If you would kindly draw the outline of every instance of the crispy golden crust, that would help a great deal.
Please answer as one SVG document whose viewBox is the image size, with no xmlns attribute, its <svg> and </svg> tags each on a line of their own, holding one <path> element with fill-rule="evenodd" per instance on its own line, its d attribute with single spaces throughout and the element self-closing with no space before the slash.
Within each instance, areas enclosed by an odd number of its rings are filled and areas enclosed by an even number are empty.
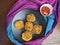
<svg viewBox="0 0 60 45">
<path fill-rule="evenodd" d="M 22 39 L 25 41 L 30 41 L 32 38 L 32 33 L 30 31 L 26 31 L 22 33 Z"/>
<path fill-rule="evenodd" d="M 36 34 L 40 34 L 42 30 L 42 26 L 37 24 L 33 26 L 33 30 L 32 31 Z"/>
<path fill-rule="evenodd" d="M 17 20 L 14 25 L 15 25 L 16 29 L 22 29 L 24 26 L 24 22 L 21 20 Z"/>
<path fill-rule="evenodd" d="M 26 22 L 25 25 L 25 29 L 28 30 L 32 30 L 33 28 L 33 24 L 30 22 Z"/>
<path fill-rule="evenodd" d="M 27 21 L 32 22 L 36 21 L 35 20 L 35 18 L 34 14 L 28 14 L 27 17 Z"/>
</svg>

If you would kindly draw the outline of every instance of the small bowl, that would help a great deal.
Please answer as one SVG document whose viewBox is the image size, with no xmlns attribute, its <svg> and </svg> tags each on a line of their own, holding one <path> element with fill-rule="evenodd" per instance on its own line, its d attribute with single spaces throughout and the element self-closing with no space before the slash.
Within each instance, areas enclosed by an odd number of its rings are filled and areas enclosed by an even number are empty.
<svg viewBox="0 0 60 45">
<path fill-rule="evenodd" d="M 52 5 L 48 4 L 43 4 L 40 8 L 40 13 L 44 16 L 48 16 L 52 14 L 53 10 L 53 9 Z M 43 7 L 47 7 L 49 10 L 50 8 L 49 13 L 50 14 L 45 13 L 48 15 L 42 14 L 45 12 L 41 13 L 43 12 L 41 11 Z"/>
</svg>

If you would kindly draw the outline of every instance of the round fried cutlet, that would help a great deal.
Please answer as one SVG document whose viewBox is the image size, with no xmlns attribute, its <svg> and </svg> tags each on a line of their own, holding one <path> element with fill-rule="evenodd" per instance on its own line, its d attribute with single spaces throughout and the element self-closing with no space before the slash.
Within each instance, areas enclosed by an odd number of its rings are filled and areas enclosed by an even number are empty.
<svg viewBox="0 0 60 45">
<path fill-rule="evenodd" d="M 21 20 L 17 20 L 17 22 L 16 20 L 14 24 L 16 29 L 22 29 L 24 26 L 24 22 Z"/>
<path fill-rule="evenodd" d="M 32 33 L 30 31 L 26 31 L 22 33 L 22 39 L 25 41 L 30 41 L 32 38 Z"/>
<path fill-rule="evenodd" d="M 36 23 L 33 27 L 33 30 L 32 31 L 36 34 L 40 34 L 42 30 L 42 26 L 37 24 Z"/>
<path fill-rule="evenodd" d="M 34 14 L 28 14 L 27 17 L 27 21 L 32 22 L 36 21 L 35 20 L 35 18 Z"/>
<path fill-rule="evenodd" d="M 33 28 L 33 24 L 30 22 L 26 22 L 25 25 L 25 29 L 28 30 L 32 30 Z"/>
</svg>

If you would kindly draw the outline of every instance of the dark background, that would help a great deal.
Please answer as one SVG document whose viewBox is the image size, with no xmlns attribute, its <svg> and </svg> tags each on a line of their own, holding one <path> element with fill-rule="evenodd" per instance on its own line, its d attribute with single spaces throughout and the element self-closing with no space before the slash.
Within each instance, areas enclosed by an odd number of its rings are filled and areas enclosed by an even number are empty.
<svg viewBox="0 0 60 45">
<path fill-rule="evenodd" d="M 6 15 L 9 9 L 17 0 L 0 0 L 0 45 L 16 45 L 12 43 L 11 42 L 8 38 L 6 32 Z"/>
</svg>

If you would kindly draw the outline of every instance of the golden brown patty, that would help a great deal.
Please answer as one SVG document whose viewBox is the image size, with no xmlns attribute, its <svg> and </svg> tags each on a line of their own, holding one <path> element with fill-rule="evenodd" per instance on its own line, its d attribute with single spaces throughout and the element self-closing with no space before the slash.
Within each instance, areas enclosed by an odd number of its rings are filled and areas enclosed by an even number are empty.
<svg viewBox="0 0 60 45">
<path fill-rule="evenodd" d="M 22 29 L 24 26 L 24 22 L 21 20 L 17 20 L 14 25 L 16 25 L 14 26 L 18 29 Z"/>
<path fill-rule="evenodd" d="M 33 26 L 33 30 L 32 31 L 36 34 L 40 34 L 42 30 L 42 26 L 37 24 Z"/>
<path fill-rule="evenodd" d="M 26 22 L 25 25 L 25 29 L 28 30 L 32 30 L 33 28 L 33 24 L 30 22 Z"/>
<path fill-rule="evenodd" d="M 28 14 L 27 17 L 27 21 L 32 22 L 36 21 L 35 20 L 35 18 L 34 14 Z"/>
<path fill-rule="evenodd" d="M 25 41 L 30 41 L 32 38 L 32 33 L 30 31 L 26 31 L 22 33 L 22 39 Z"/>
</svg>

